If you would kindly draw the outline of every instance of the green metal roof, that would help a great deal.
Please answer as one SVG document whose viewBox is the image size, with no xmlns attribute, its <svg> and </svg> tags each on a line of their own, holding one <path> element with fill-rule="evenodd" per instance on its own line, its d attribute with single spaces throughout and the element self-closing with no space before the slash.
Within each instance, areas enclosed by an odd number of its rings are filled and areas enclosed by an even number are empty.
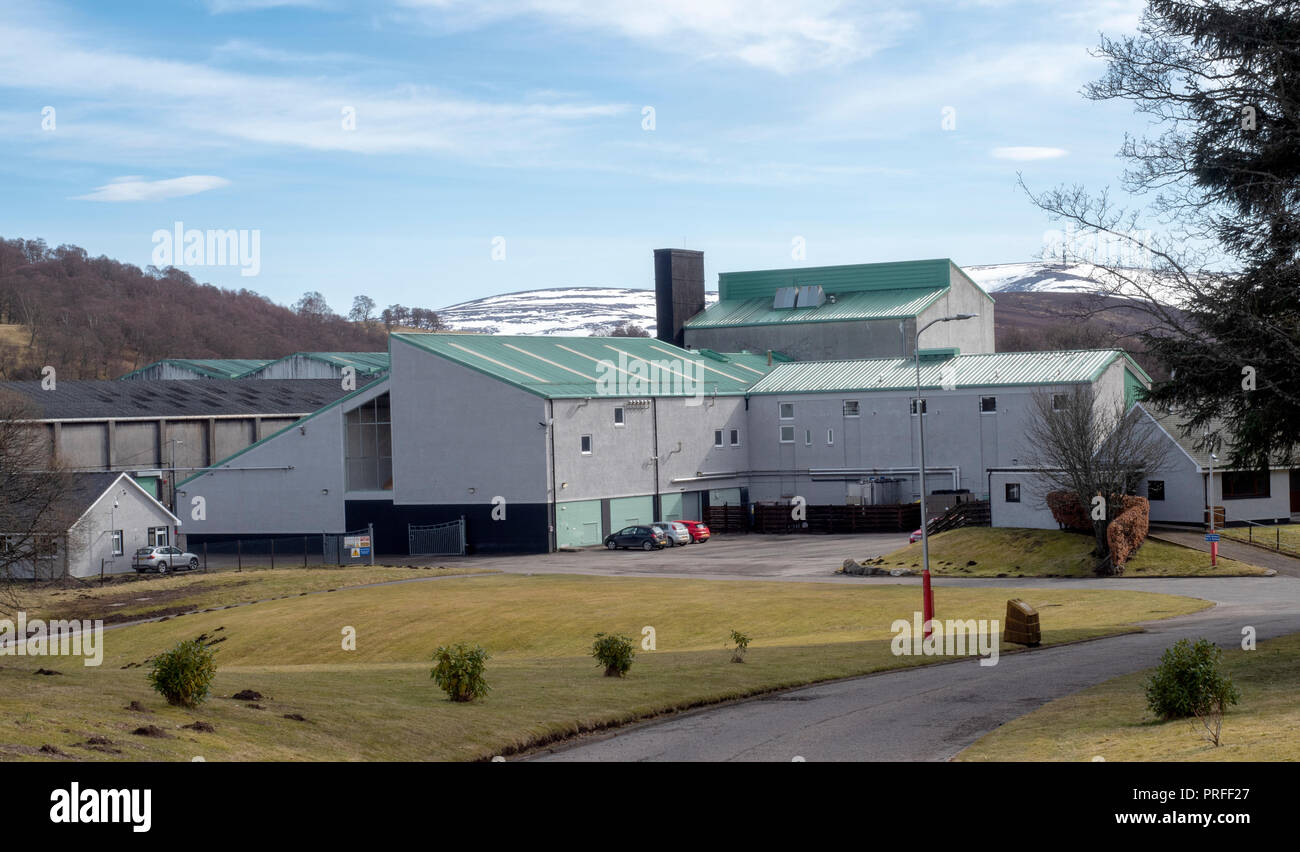
<svg viewBox="0 0 1300 852">
<path fill-rule="evenodd" d="M 575 398 L 607 395 L 649 397 L 692 396 L 697 392 L 692 382 L 701 382 L 703 394 L 741 395 L 773 368 L 767 365 L 766 353 L 717 353 L 691 352 L 653 338 L 476 335 L 399 332 L 390 335 L 390 339 L 399 340 L 545 398 Z M 648 379 L 647 386 L 637 380 Z"/>
<path fill-rule="evenodd" d="M 119 379 L 127 379 L 153 367 L 165 364 L 194 371 L 209 378 L 219 378 L 228 379 L 239 378 L 272 362 L 268 359 L 188 359 L 170 358 L 157 361 L 124 375 Z"/>
<path fill-rule="evenodd" d="M 958 355 L 943 360 L 921 361 L 921 384 L 923 388 L 939 388 L 945 376 L 958 387 L 989 387 L 1093 382 L 1118 358 L 1125 358 L 1127 369 L 1149 384 L 1150 377 L 1122 349 L 1042 352 L 1013 352 Z M 911 359 L 856 359 L 852 360 L 786 363 L 779 366 L 751 388 L 753 394 L 837 391 L 848 392 L 903 390 L 916 387 L 916 362 Z"/>
<path fill-rule="evenodd" d="M 351 366 L 355 368 L 359 374 L 365 375 L 376 374 L 389 369 L 390 359 L 389 352 L 298 352 L 267 363 L 268 365 L 298 357 L 325 362 L 342 367 Z"/>
<path fill-rule="evenodd" d="M 948 258 L 912 261 L 799 268 L 723 273 L 719 274 L 719 297 L 721 301 L 766 297 L 770 300 L 778 288 L 797 286 L 821 285 L 826 293 L 843 294 L 866 291 L 943 288 L 949 286 L 953 264 Z"/>
<path fill-rule="evenodd" d="M 946 283 L 936 287 L 866 291 L 835 295 L 835 302 L 827 301 L 817 307 L 786 309 L 774 309 L 772 295 L 742 299 L 721 300 L 690 319 L 684 325 L 691 329 L 775 325 L 786 323 L 806 323 L 909 318 L 917 315 L 949 289 Z"/>
</svg>

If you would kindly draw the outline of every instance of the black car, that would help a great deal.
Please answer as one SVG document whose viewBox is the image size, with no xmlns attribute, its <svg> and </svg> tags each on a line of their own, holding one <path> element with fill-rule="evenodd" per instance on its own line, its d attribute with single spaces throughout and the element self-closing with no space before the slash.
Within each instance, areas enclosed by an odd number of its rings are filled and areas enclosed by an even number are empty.
<svg viewBox="0 0 1300 852">
<path fill-rule="evenodd" d="M 628 526 L 607 536 L 604 541 L 605 546 L 610 550 L 635 547 L 645 550 L 662 549 L 668 544 L 667 535 L 657 527 L 646 525 Z"/>
</svg>

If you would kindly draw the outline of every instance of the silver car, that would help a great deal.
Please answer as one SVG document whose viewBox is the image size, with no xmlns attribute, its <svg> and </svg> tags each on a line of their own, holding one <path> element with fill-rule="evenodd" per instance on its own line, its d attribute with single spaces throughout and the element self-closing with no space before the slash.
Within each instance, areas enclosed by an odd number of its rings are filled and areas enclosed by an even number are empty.
<svg viewBox="0 0 1300 852">
<path fill-rule="evenodd" d="M 674 521 L 675 522 L 655 521 L 653 525 L 662 529 L 669 541 L 669 546 L 682 545 L 690 544 L 693 540 L 690 531 L 683 523 Z"/>
<path fill-rule="evenodd" d="M 154 571 L 163 575 L 170 570 L 182 569 L 197 570 L 200 563 L 197 555 L 172 546 L 139 547 L 133 556 L 132 567 L 139 573 Z"/>
</svg>

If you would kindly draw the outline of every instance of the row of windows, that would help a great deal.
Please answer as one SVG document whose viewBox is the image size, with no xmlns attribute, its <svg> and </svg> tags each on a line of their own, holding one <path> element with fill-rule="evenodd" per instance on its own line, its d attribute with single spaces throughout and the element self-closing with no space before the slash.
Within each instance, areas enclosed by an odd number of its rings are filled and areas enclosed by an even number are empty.
<svg viewBox="0 0 1300 852">
<path fill-rule="evenodd" d="M 714 431 L 714 448 L 722 448 L 726 446 L 737 447 L 741 446 L 739 430 L 735 429 L 725 430 L 719 429 Z M 587 434 L 580 436 L 580 452 L 585 455 L 593 453 L 593 435 Z"/>
<path fill-rule="evenodd" d="M 997 396 L 981 396 L 979 400 L 979 413 L 997 413 Z M 860 417 L 860 403 L 856 400 L 844 400 L 842 411 L 844 417 Z M 1068 405 L 1069 394 L 1059 393 L 1052 396 L 1052 406 L 1054 411 L 1062 410 Z M 793 403 L 779 403 L 779 416 L 781 420 L 792 420 L 795 416 Z M 911 414 L 915 415 L 917 410 L 917 399 L 913 397 L 910 401 L 910 408 Z M 921 409 L 928 412 L 926 401 L 921 399 Z"/>
<path fill-rule="evenodd" d="M 1266 498 L 1270 496 L 1270 477 L 1268 471 L 1247 471 L 1243 472 L 1225 472 L 1222 477 L 1222 499 L 1226 500 L 1241 499 Z M 1147 480 L 1147 500 L 1152 501 L 1165 501 L 1165 480 Z M 1020 502 L 1020 483 L 1007 483 L 1005 487 L 1005 502 Z"/>
<path fill-rule="evenodd" d="M 780 443 L 795 443 L 796 437 L 796 431 L 794 426 L 780 426 Z M 804 446 L 812 446 L 813 442 L 813 435 L 812 430 L 804 429 Z M 834 429 L 828 429 L 826 433 L 826 446 L 834 446 Z"/>
</svg>

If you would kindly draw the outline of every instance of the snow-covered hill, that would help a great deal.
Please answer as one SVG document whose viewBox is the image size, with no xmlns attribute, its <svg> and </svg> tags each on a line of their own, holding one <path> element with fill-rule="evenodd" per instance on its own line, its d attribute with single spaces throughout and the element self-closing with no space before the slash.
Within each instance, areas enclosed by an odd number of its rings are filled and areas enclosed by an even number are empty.
<svg viewBox="0 0 1300 852">
<path fill-rule="evenodd" d="M 458 304 L 438 311 L 439 317 L 454 329 L 502 334 L 541 335 L 585 335 L 626 322 L 634 323 L 654 335 L 656 328 L 655 294 L 653 290 L 600 287 L 569 287 L 533 290 L 488 297 Z M 706 304 L 715 303 L 717 293 L 706 293 Z"/>
<path fill-rule="evenodd" d="M 607 287 L 567 287 L 525 291 L 488 297 L 453 305 L 437 312 L 453 329 L 502 334 L 542 335 L 588 335 L 624 322 L 631 322 L 654 334 L 656 329 L 654 290 Z M 1008 292 L 1086 293 L 1107 290 L 1101 269 L 1086 263 L 1039 262 L 1033 262 L 962 267 L 978 284 L 991 293 Z M 706 293 L 706 304 L 714 304 L 717 292 Z"/>
</svg>

